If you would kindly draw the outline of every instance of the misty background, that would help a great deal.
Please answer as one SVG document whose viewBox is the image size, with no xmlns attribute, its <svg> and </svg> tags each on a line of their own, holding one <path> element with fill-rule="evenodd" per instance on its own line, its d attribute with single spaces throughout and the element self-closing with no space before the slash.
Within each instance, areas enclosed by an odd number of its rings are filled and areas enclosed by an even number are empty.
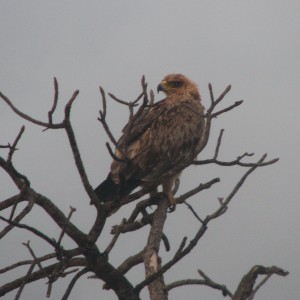
<svg viewBox="0 0 300 300">
<path fill-rule="evenodd" d="M 198 84 L 204 106 L 209 107 L 208 82 L 212 83 L 216 97 L 230 83 L 233 88 L 223 101 L 222 108 L 243 98 L 243 105 L 214 120 L 209 144 L 199 157 L 204 159 L 212 157 L 220 129 L 225 128 L 220 154 L 221 160 L 232 160 L 245 152 L 256 153 L 249 161 L 256 161 L 266 152 L 269 159 L 280 157 L 279 163 L 255 171 L 232 201 L 226 214 L 210 224 L 206 233 L 192 253 L 165 275 L 166 283 L 188 278 L 198 278 L 198 267 L 219 284 L 224 284 L 233 292 L 243 275 L 255 264 L 267 266 L 277 265 L 291 273 L 286 277 L 273 276 L 258 293 L 255 300 L 299 299 L 300 258 L 299 181 L 300 125 L 299 121 L 300 95 L 300 5 L 299 1 L 258 0 L 164 1 L 78 1 L 16 1 L 0 1 L 0 89 L 21 111 L 45 122 L 53 100 L 53 76 L 57 77 L 60 94 L 54 121 L 62 121 L 64 106 L 75 90 L 81 91 L 73 106 L 71 118 L 90 183 L 95 187 L 106 177 L 111 160 L 105 145 L 108 138 L 97 119 L 101 103 L 99 85 L 124 100 L 134 100 L 141 92 L 140 80 L 144 73 L 149 87 L 155 91 L 160 80 L 168 73 L 182 73 Z M 78 209 L 71 219 L 84 232 L 89 229 L 95 216 L 95 211 L 90 205 L 77 172 L 65 132 L 61 130 L 42 130 L 15 115 L 4 102 L 0 100 L 0 145 L 12 143 L 24 123 L 26 129 L 13 160 L 18 171 L 28 177 L 34 190 L 48 197 L 67 215 L 70 205 Z M 204 217 L 218 207 L 218 197 L 226 197 L 246 170 L 240 167 L 192 166 L 182 174 L 179 195 L 198 185 L 215 177 L 221 177 L 221 183 L 189 200 L 200 216 Z M 30 240 L 36 255 L 41 256 L 53 250 L 24 230 L 16 229 L 1 241 L 0 268 L 31 257 L 22 243 Z M 167 253 L 162 245 L 160 252 L 163 262 L 168 261 L 177 249 L 183 237 L 192 238 L 199 225 L 188 209 L 181 204 L 174 213 L 169 214 L 164 231 L 171 241 L 171 252 Z M 109 259 L 116 268 L 127 256 L 137 253 L 144 246 L 149 227 L 140 232 L 122 235 Z M 70 299 L 117 299 L 112 291 L 102 291 L 102 281 L 88 279 L 84 275 L 73 290 Z M 188 286 L 170 291 L 170 299 L 224 299 L 220 292 L 204 286 Z M 59 236 L 60 231 L 40 208 L 36 208 L 21 222 L 37 227 L 55 239 Z M 108 99 L 107 119 L 115 136 L 119 136 L 128 116 L 128 109 Z M 102 252 L 110 241 L 110 228 L 129 215 L 134 204 L 122 209 L 108 221 L 103 238 L 97 243 Z M 46 279 L 26 286 L 21 299 L 46 299 Z M 0 169 L 0 199 L 5 199 L 17 193 L 17 189 L 4 171 Z M 60 299 L 72 275 L 53 286 L 51 299 Z M 26 274 L 28 268 L 22 268 L 0 276 L 0 285 Z M 126 275 L 135 284 L 142 281 L 144 274 L 143 266 Z M 74 247 L 74 243 L 65 238 L 65 248 Z M 15 291 L 7 295 L 4 299 L 14 299 Z M 0 149 L 1 156 L 6 157 L 7 150 Z M 163 95 L 155 93 L 155 100 L 162 99 Z M 148 300 L 146 288 L 141 296 Z M 0 221 L 0 229 L 7 225 Z"/>
</svg>

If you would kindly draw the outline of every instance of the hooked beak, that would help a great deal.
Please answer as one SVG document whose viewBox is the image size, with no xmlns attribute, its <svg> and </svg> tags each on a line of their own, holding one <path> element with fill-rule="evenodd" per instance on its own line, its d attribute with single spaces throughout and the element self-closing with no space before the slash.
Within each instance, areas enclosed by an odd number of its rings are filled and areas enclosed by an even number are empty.
<svg viewBox="0 0 300 300">
<path fill-rule="evenodd" d="M 164 91 L 165 90 L 163 84 L 160 83 L 157 87 L 157 91 L 159 94 L 160 91 Z"/>
</svg>

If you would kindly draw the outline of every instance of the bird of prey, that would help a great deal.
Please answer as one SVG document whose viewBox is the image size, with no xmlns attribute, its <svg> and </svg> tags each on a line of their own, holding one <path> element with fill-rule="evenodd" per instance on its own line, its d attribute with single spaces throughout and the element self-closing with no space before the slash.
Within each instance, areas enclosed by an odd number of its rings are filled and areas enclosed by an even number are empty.
<svg viewBox="0 0 300 300">
<path fill-rule="evenodd" d="M 199 92 L 196 84 L 182 74 L 168 74 L 160 83 L 157 88 L 158 92 L 162 91 L 166 94 L 166 98 L 149 106 L 146 114 L 141 118 L 137 118 L 130 127 L 130 132 L 127 132 L 126 125 L 123 130 L 123 135 L 119 140 L 115 152 L 115 158 L 112 162 L 110 171 L 107 178 L 94 190 L 101 202 L 114 201 L 130 194 L 133 190 L 139 186 L 146 188 L 155 188 L 161 185 L 171 207 L 175 208 L 176 202 L 172 192 L 172 189 L 176 180 L 180 175 L 183 169 L 187 167 L 195 158 L 198 154 L 196 150 L 203 141 L 205 127 L 204 108 L 202 104 Z"/>
</svg>

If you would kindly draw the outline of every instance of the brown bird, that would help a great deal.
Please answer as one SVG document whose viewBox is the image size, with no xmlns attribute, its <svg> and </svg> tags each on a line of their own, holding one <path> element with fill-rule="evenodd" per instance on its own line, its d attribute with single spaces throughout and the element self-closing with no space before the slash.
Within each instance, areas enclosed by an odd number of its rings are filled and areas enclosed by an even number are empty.
<svg viewBox="0 0 300 300">
<path fill-rule="evenodd" d="M 148 107 L 148 111 L 143 118 L 139 118 L 131 125 L 130 132 L 126 132 L 126 125 L 123 130 L 123 136 L 119 139 L 117 148 L 115 152 L 116 159 L 112 162 L 110 172 L 107 177 L 95 190 L 96 193 L 101 202 L 113 201 L 128 195 L 138 186 L 155 188 L 161 184 L 171 207 L 175 208 L 176 202 L 173 196 L 172 191 L 175 181 L 179 176 L 182 170 L 188 166 L 194 160 L 198 153 L 199 145 L 203 140 L 205 127 L 204 110 L 198 89 L 195 83 L 183 75 L 179 74 L 170 74 L 165 77 L 157 87 L 157 92 L 162 91 L 166 94 L 166 98 Z"/>
</svg>

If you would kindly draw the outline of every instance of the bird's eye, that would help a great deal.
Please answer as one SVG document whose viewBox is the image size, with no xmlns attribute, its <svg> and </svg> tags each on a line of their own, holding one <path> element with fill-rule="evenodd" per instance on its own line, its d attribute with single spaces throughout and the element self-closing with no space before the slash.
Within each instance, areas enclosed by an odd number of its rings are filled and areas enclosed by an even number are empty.
<svg viewBox="0 0 300 300">
<path fill-rule="evenodd" d="M 180 81 L 171 81 L 170 80 L 169 85 L 174 88 L 178 88 L 182 86 L 183 83 Z"/>
</svg>

